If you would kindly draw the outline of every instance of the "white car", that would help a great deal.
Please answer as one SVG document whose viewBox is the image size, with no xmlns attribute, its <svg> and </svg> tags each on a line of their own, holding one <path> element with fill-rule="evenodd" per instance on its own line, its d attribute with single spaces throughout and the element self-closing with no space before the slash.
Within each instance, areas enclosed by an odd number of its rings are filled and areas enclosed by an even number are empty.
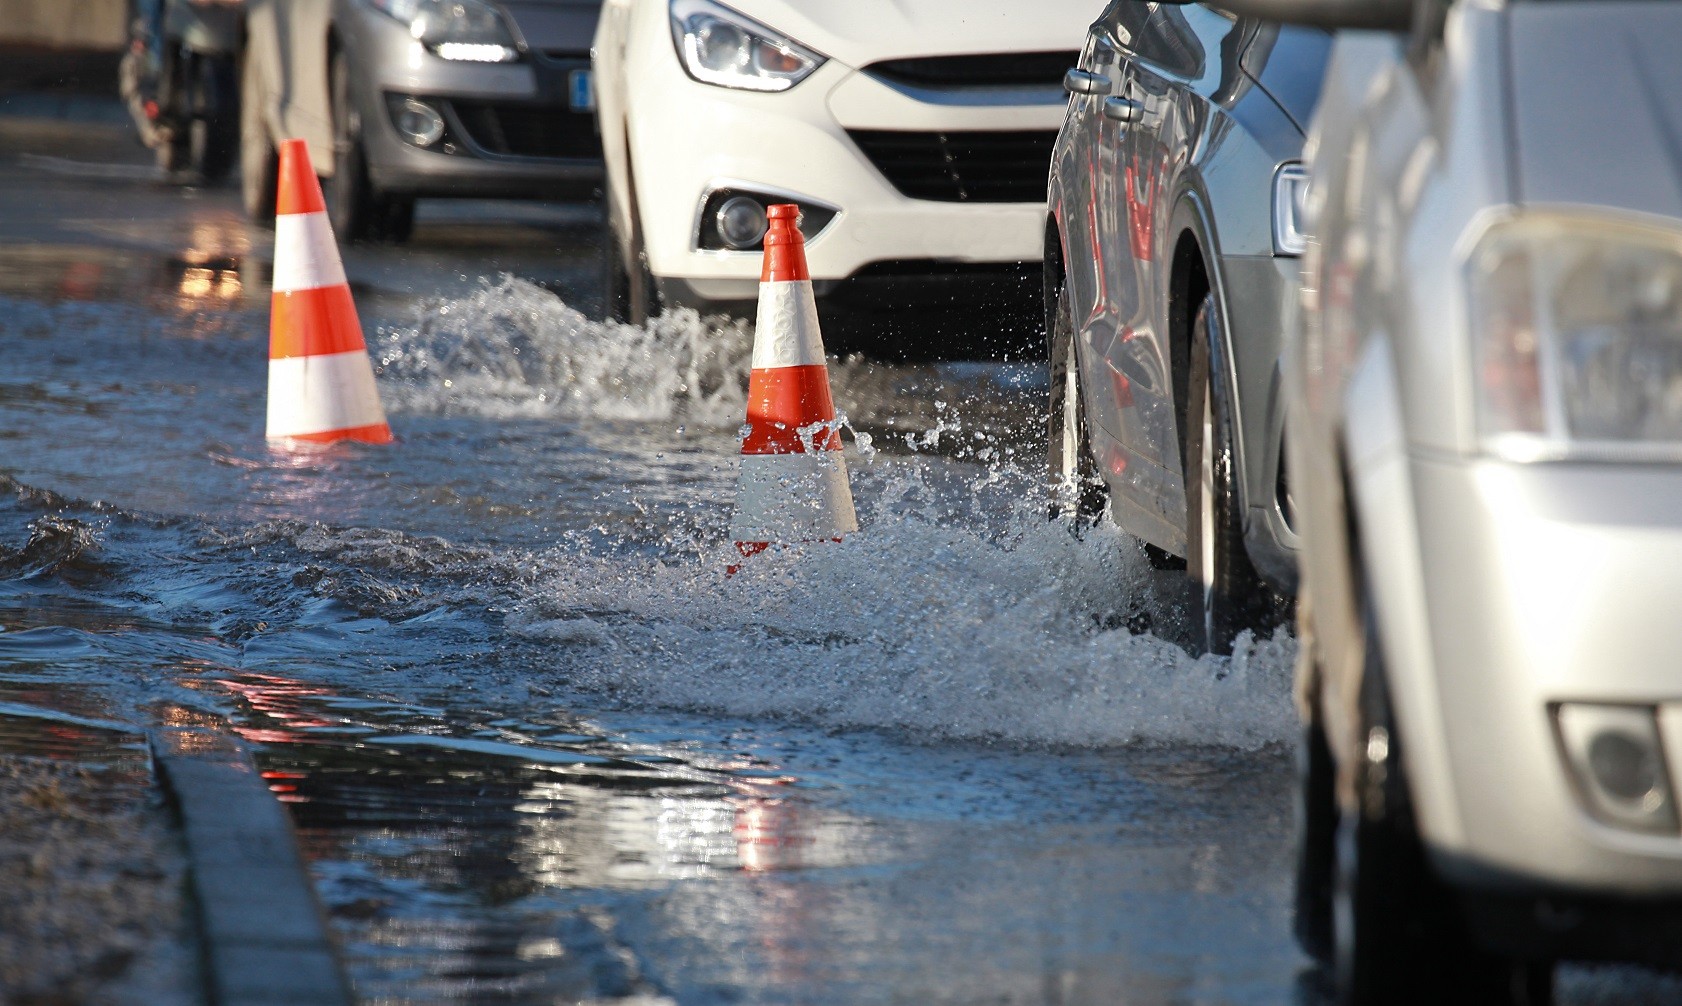
<svg viewBox="0 0 1682 1006">
<path fill-rule="evenodd" d="M 1067 100 L 1061 81 L 1102 2 L 1093 0 L 733 0 L 733 7 L 706 0 L 606 0 L 592 51 L 607 178 L 609 311 L 639 324 L 666 305 L 742 311 L 756 299 L 767 204 L 790 201 L 801 206 L 811 275 L 820 298 L 863 307 L 943 305 L 1006 293 L 1031 317 L 1038 294 L 1050 156 Z"/>
</svg>

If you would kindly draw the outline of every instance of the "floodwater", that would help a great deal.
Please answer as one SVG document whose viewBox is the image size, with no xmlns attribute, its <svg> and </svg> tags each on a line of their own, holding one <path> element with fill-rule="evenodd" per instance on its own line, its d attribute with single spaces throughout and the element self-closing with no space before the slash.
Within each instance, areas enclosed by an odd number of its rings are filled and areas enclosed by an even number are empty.
<svg viewBox="0 0 1682 1006">
<path fill-rule="evenodd" d="M 836 396 L 854 419 L 847 450 L 864 531 L 845 542 L 767 554 L 725 577 L 748 333 L 678 315 L 644 331 L 589 321 L 546 290 L 497 279 L 463 299 L 391 305 L 364 318 L 399 444 L 288 453 L 263 442 L 266 310 L 244 297 L 183 310 L 178 290 L 128 300 L 0 299 L 0 425 L 5 461 L 0 493 L 0 688 L 75 690 L 81 717 L 138 724 L 191 712 L 223 718 L 248 739 L 297 823 L 357 993 L 366 1002 L 1280 1002 L 1304 970 L 1287 929 L 1289 641 L 1263 642 L 1239 661 L 1200 659 L 1130 628 L 1159 586 L 1133 545 L 1108 529 L 1079 540 L 1044 520 L 1035 471 L 1037 372 L 1016 364 L 836 365 Z"/>
<path fill-rule="evenodd" d="M 263 442 L 267 323 L 260 234 L 229 226 L 225 195 L 208 216 L 232 242 L 191 256 L 33 246 L 0 255 L 0 721 L 34 723 L 45 737 L 69 728 L 133 734 L 160 723 L 224 724 L 250 741 L 274 793 L 290 808 L 358 999 L 367 1003 L 1306 1003 L 1323 1001 L 1319 978 L 1289 939 L 1291 638 L 1252 641 L 1235 659 L 1191 658 L 1172 643 L 1174 583 L 1111 527 L 1077 537 L 1045 519 L 1039 485 L 1041 376 L 1033 364 L 831 365 L 863 531 L 845 541 L 774 551 L 725 576 L 749 336 L 743 327 L 672 314 L 646 330 L 591 321 L 566 302 L 587 300 L 583 267 L 546 284 L 465 271 L 468 256 L 427 247 L 352 264 L 394 272 L 413 255 L 444 263 L 443 295 L 364 295 L 363 322 L 398 444 L 288 452 Z M 1608 1001 L 1592 975 L 1576 1002 Z M 177 197 L 141 191 L 151 211 Z"/>
</svg>

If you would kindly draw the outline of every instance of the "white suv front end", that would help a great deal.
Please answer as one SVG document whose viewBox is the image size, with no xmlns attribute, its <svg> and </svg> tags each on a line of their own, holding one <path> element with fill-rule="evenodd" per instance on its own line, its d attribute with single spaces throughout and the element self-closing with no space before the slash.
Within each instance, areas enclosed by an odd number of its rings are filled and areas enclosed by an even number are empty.
<svg viewBox="0 0 1682 1006">
<path fill-rule="evenodd" d="M 821 296 L 874 283 L 925 288 L 938 301 L 953 277 L 1021 275 L 1037 284 L 1049 156 L 1066 104 L 1060 80 L 1094 11 L 1090 0 L 895 3 L 877 0 L 822 5 L 791 0 L 742 0 L 731 8 L 708 0 L 608 0 L 593 50 L 609 190 L 609 211 L 618 263 L 633 289 L 647 282 L 649 299 L 628 312 L 665 303 L 727 308 L 755 299 L 764 206 L 776 201 L 801 204 L 812 278 Z"/>
</svg>

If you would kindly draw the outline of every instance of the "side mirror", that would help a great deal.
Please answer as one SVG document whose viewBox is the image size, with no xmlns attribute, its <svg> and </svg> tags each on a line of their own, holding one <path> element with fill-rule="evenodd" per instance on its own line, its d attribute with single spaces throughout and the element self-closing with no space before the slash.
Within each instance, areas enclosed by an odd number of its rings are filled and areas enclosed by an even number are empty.
<svg viewBox="0 0 1682 1006">
<path fill-rule="evenodd" d="M 1395 31 L 1406 31 L 1414 25 L 1416 0 L 1223 0 L 1221 6 L 1233 13 L 1279 23 L 1306 25 L 1330 29 L 1365 29 Z"/>
</svg>

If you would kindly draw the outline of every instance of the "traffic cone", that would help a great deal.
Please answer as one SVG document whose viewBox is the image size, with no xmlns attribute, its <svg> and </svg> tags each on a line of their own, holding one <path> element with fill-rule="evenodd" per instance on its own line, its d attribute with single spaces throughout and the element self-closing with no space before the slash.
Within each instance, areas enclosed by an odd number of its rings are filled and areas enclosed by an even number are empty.
<svg viewBox="0 0 1682 1006">
<path fill-rule="evenodd" d="M 836 540 L 858 529 L 830 388 L 816 309 L 795 205 L 785 204 L 769 207 L 747 407 L 748 431 L 743 441 L 736 509 L 731 525 L 738 550 L 744 558 L 782 542 Z"/>
<path fill-rule="evenodd" d="M 327 216 L 324 200 L 303 139 L 284 140 L 280 153 L 273 268 L 267 438 L 330 444 L 343 439 L 383 445 L 393 439 L 380 401 L 360 324 Z"/>
</svg>

